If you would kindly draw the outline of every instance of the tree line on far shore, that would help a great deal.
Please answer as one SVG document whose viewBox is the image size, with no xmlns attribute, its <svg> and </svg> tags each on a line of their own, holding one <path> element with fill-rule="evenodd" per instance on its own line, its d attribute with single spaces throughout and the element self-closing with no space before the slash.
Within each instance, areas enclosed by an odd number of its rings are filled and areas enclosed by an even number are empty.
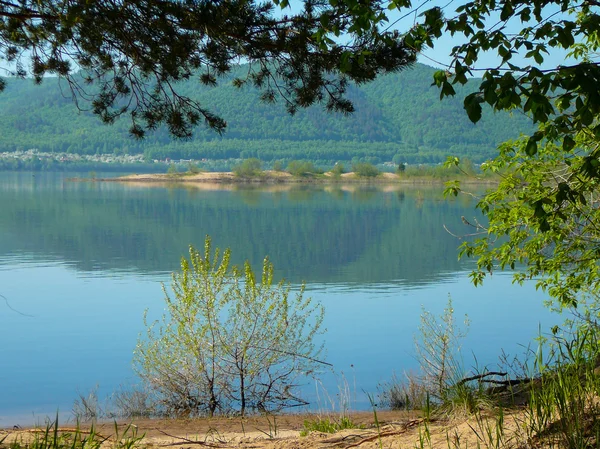
<svg viewBox="0 0 600 449">
<path fill-rule="evenodd" d="M 237 89 L 231 85 L 231 79 L 245 68 L 239 67 L 217 87 L 203 87 L 191 81 L 179 85 L 184 93 L 197 96 L 229 122 L 223 137 L 213 131 L 199 127 L 191 140 L 174 140 L 163 126 L 147 134 L 143 140 L 132 139 L 128 132 L 129 121 L 117 120 L 109 129 L 90 112 L 79 112 L 61 92 L 59 80 L 47 78 L 37 87 L 29 80 L 11 79 L 0 98 L 0 151 L 11 151 L 35 149 L 48 152 L 79 154 L 143 154 L 148 161 L 170 159 L 216 160 L 258 158 L 265 162 L 300 159 L 330 164 L 340 161 L 358 160 L 375 164 L 390 161 L 395 157 L 409 164 L 430 164 L 443 162 L 449 154 L 467 157 L 478 163 L 492 156 L 497 145 L 506 139 L 518 137 L 519 132 L 529 132 L 532 126 L 526 117 L 507 113 L 489 114 L 477 126 L 469 122 L 458 99 L 439 102 L 439 93 L 430 85 L 434 69 L 419 64 L 402 72 L 386 75 L 360 87 L 350 86 L 348 94 L 357 110 L 350 116 L 327 113 L 317 106 L 298 111 L 293 118 L 287 114 L 283 104 L 264 104 L 259 101 L 259 91 L 252 88 Z M 475 86 L 474 82 L 462 88 L 467 92 Z"/>
</svg>

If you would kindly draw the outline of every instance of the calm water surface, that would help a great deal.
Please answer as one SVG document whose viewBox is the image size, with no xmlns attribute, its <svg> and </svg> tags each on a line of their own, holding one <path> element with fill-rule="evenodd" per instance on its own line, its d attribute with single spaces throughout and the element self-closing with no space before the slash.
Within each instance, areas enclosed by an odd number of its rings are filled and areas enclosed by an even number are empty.
<svg viewBox="0 0 600 449">
<path fill-rule="evenodd" d="M 296 286 L 305 281 L 309 295 L 325 305 L 327 361 L 334 365 L 335 372 L 323 374 L 317 401 L 315 384 L 308 379 L 304 393 L 315 401 L 314 407 L 326 407 L 323 389 L 334 399 L 344 376 L 356 393 L 352 398 L 357 409 L 368 405 L 364 391 L 376 392 L 378 383 L 417 366 L 412 345 L 422 308 L 440 313 L 451 294 L 458 318 L 467 313 L 472 323 L 463 349 L 467 365 L 473 365 L 473 353 L 479 366 L 495 362 L 501 350 L 519 355 L 541 328 L 561 320 L 542 307 L 543 296 L 531 286 L 522 288 L 511 285 L 510 276 L 498 275 L 477 290 L 468 283 L 468 272 L 473 262 L 457 260 L 457 240 L 444 230 L 443 225 L 461 234 L 461 216 L 476 217 L 472 203 L 463 200 L 443 201 L 439 189 L 415 187 L 401 189 L 278 187 L 259 189 L 164 188 L 106 183 L 71 183 L 59 174 L 0 173 L 0 302 L 0 427 L 26 424 L 58 410 L 67 415 L 78 393 L 86 394 L 97 386 L 101 401 L 115 391 L 137 383 L 130 362 L 138 334 L 143 330 L 142 313 L 147 307 L 151 317 L 159 317 L 163 311 L 161 282 L 167 283 L 190 243 L 202 247 L 205 235 L 211 235 L 216 246 L 231 247 L 235 264 L 248 258 L 256 268 L 268 254 L 278 274 Z"/>
</svg>

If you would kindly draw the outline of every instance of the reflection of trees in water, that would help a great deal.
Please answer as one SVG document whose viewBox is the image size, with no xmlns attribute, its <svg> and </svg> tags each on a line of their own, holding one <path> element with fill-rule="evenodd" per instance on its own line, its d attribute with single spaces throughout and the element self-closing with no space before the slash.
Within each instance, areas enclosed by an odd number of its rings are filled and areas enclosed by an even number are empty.
<svg viewBox="0 0 600 449">
<path fill-rule="evenodd" d="M 328 190 L 329 194 L 334 198 L 337 200 L 345 199 L 343 198 L 346 196 L 346 192 L 343 191 L 343 190 L 336 186 L 330 190 Z"/>
<path fill-rule="evenodd" d="M 105 189 L 101 183 L 94 187 L 75 184 L 40 190 L 0 189 L 0 205 L 4 211 L 0 219 L 0 249 L 7 251 L 29 251 L 41 258 L 56 258 L 72 263 L 82 270 L 123 270 L 144 273 L 177 270 L 180 256 L 186 252 L 189 244 L 201 245 L 206 235 L 210 233 L 216 246 L 233 247 L 241 259 L 233 261 L 238 265 L 248 258 L 256 266 L 267 254 L 278 268 L 278 274 L 293 282 L 381 282 L 401 278 L 414 282 L 460 268 L 456 254 L 457 241 L 443 229 L 443 224 L 460 226 L 460 215 L 469 215 L 473 209 L 460 202 L 439 202 L 439 189 L 429 191 L 425 189 L 384 192 L 377 188 L 340 189 L 304 187 L 272 192 L 255 189 L 238 189 L 234 191 L 207 191 L 170 188 L 139 188 L 115 185 Z"/>
<path fill-rule="evenodd" d="M 355 190 L 352 194 L 352 200 L 360 202 L 368 202 L 372 200 L 380 191 L 376 187 L 368 186 L 364 186 L 366 187 L 361 187 Z"/>
<path fill-rule="evenodd" d="M 234 192 L 241 200 L 245 205 L 250 206 L 256 206 L 260 203 L 261 199 L 261 192 L 256 189 L 241 189 Z"/>
<path fill-rule="evenodd" d="M 315 189 L 308 186 L 300 186 L 292 188 L 288 193 L 287 197 L 290 202 L 302 202 L 309 201 L 313 198 L 316 193 Z"/>
</svg>

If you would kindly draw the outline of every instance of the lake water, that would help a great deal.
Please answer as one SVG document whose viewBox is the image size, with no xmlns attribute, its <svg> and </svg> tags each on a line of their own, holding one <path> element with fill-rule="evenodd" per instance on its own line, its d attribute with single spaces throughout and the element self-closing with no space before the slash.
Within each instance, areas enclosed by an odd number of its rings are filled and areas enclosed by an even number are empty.
<svg viewBox="0 0 600 449">
<path fill-rule="evenodd" d="M 100 399 L 137 382 L 131 367 L 132 353 L 139 333 L 143 330 L 142 314 L 147 307 L 151 317 L 159 317 L 163 310 L 161 283 L 167 283 L 191 243 L 201 248 L 208 233 L 217 247 L 230 247 L 235 264 L 249 259 L 257 269 L 266 254 L 275 265 L 277 275 L 297 286 L 305 281 L 308 294 L 326 307 L 326 360 L 334 365 L 335 372 L 323 374 L 317 399 L 315 382 L 308 380 L 304 391 L 316 407 L 327 407 L 323 389 L 334 399 L 345 377 L 352 389 L 352 407 L 367 408 L 366 392 L 376 393 L 378 384 L 419 366 L 414 356 L 413 342 L 422 308 L 440 314 L 451 295 L 458 319 L 467 313 L 472 323 L 463 347 L 466 364 L 482 366 L 496 362 L 501 351 L 519 355 L 540 331 L 562 320 L 543 308 L 544 295 L 530 286 L 512 286 L 510 275 L 496 275 L 480 288 L 472 287 L 467 277 L 473 261 L 457 261 L 458 240 L 443 229 L 444 225 L 458 234 L 467 232 L 460 218 L 478 216 L 469 199 L 443 200 L 440 188 L 424 187 L 386 188 L 355 187 L 333 188 L 276 186 L 263 189 L 178 188 L 150 187 L 112 183 L 75 183 L 66 181 L 63 174 L 0 173 L 0 423 L 0 427 L 28 424 L 58 410 L 67 416 L 78 393 L 87 394 L 97 386 Z"/>
</svg>

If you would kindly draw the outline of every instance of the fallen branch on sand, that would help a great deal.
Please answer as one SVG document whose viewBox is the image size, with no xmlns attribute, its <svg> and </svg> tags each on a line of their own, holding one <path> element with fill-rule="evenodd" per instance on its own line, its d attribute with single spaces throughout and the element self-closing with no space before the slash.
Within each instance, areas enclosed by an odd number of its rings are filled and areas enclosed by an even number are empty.
<svg viewBox="0 0 600 449">
<path fill-rule="evenodd" d="M 362 437 L 359 435 L 354 434 L 336 438 L 330 438 L 321 442 L 324 443 L 334 445 L 344 449 L 348 449 L 360 446 L 361 445 L 381 438 L 403 434 L 411 428 L 420 424 L 426 420 L 421 418 L 409 421 L 400 429 L 381 432 L 366 437 Z M 350 438 L 360 438 L 360 440 L 345 446 L 343 443 Z"/>
<path fill-rule="evenodd" d="M 170 434 L 161 430 L 162 429 L 155 428 L 155 430 L 166 436 L 176 439 L 183 440 L 181 441 L 163 444 L 160 444 L 161 447 L 171 446 L 175 446 L 189 444 L 193 444 L 207 447 L 216 448 L 223 448 L 228 446 L 221 443 L 212 443 L 204 441 L 193 440 L 183 437 Z"/>
</svg>

